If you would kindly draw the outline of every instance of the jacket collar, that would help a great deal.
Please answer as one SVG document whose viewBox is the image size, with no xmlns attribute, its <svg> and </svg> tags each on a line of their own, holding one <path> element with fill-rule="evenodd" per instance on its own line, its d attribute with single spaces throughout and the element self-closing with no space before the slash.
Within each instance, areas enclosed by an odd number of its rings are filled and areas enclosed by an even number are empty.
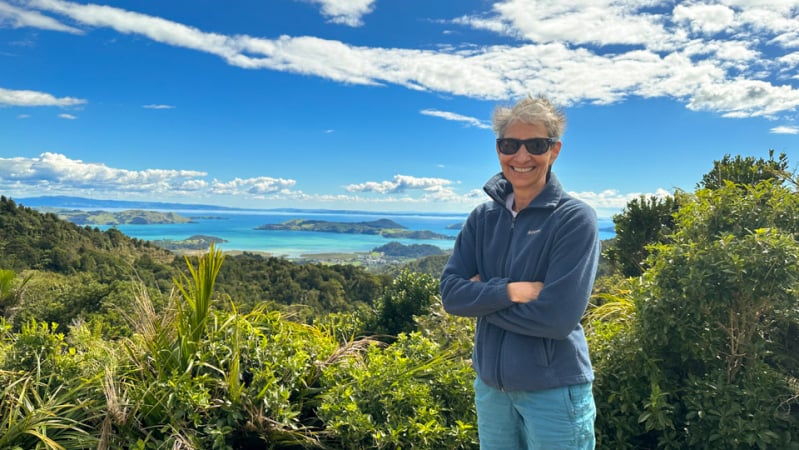
<svg viewBox="0 0 799 450">
<path fill-rule="evenodd" d="M 548 181 L 544 188 L 530 203 L 525 209 L 530 208 L 555 208 L 564 194 L 562 187 L 557 178 L 554 172 L 550 172 Z M 507 197 L 514 190 L 511 184 L 500 171 L 490 179 L 483 187 L 484 191 L 494 200 L 500 203 L 504 207 Z"/>
</svg>

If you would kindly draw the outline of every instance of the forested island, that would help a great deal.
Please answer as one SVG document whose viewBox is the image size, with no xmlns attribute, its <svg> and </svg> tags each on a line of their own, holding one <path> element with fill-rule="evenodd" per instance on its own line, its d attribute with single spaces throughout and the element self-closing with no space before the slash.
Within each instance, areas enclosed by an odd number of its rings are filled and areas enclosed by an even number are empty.
<svg viewBox="0 0 799 450">
<path fill-rule="evenodd" d="M 308 231 L 338 233 L 379 235 L 387 238 L 400 239 L 416 239 L 420 240 L 441 239 L 454 240 L 455 237 L 426 230 L 410 230 L 406 227 L 389 219 L 380 219 L 372 221 L 356 222 L 339 222 L 318 220 L 295 219 L 276 224 L 267 224 L 256 227 L 257 230 L 275 230 Z"/>
<path fill-rule="evenodd" d="M 164 239 L 150 241 L 155 245 L 169 250 L 178 252 L 189 251 L 207 250 L 212 244 L 216 244 L 228 242 L 227 240 L 214 236 L 198 235 L 194 235 L 182 240 Z"/>
<path fill-rule="evenodd" d="M 165 212 L 142 210 L 106 211 L 99 210 L 95 211 L 56 209 L 51 211 L 61 218 L 69 221 L 78 225 L 111 225 L 134 224 L 175 224 L 188 223 L 193 220 L 182 216 L 172 212 Z M 41 209 L 47 211 L 47 207 Z"/>
</svg>

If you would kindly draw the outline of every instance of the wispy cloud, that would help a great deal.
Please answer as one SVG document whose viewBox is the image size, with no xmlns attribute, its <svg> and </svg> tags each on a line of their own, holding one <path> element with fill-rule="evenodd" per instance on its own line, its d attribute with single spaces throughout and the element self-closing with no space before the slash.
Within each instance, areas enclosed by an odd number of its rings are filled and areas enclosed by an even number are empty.
<svg viewBox="0 0 799 450">
<path fill-rule="evenodd" d="M 31 117 L 30 115 L 26 114 L 20 114 L 16 117 L 19 119 L 26 119 Z"/>
<path fill-rule="evenodd" d="M 57 98 L 51 94 L 47 93 L 29 90 L 15 90 L 0 88 L 0 105 L 21 106 L 53 106 L 64 107 L 84 104 L 88 102 L 83 99 L 68 97 Z"/>
<path fill-rule="evenodd" d="M 321 8 L 321 14 L 326 17 L 330 22 L 355 27 L 363 26 L 363 16 L 373 12 L 375 0 L 303 0 L 309 3 L 318 4 Z"/>
<path fill-rule="evenodd" d="M 6 2 L 0 1 L 0 26 L 5 24 L 14 28 L 29 27 L 70 33 L 75 34 L 82 34 L 82 30 L 65 25 L 54 19 L 38 12 L 16 7 Z"/>
<path fill-rule="evenodd" d="M 143 105 L 142 107 L 146 109 L 154 109 L 158 110 L 169 109 L 174 109 L 175 107 L 171 105 L 161 104 L 149 104 L 147 105 Z"/>
<path fill-rule="evenodd" d="M 58 115 L 59 118 L 70 120 L 75 120 L 78 118 L 75 116 L 70 114 L 64 113 Z"/>
<path fill-rule="evenodd" d="M 728 117 L 772 116 L 799 108 L 799 89 L 785 80 L 796 79 L 798 41 L 794 2 L 747 2 L 734 0 L 710 4 L 677 4 L 673 9 L 652 7 L 660 2 L 629 2 L 618 0 L 555 2 L 543 0 L 506 0 L 495 3 L 490 14 L 452 19 L 451 25 L 474 27 L 517 38 L 520 45 L 467 46 L 433 50 L 359 47 L 338 41 L 305 36 L 268 39 L 252 36 L 211 33 L 173 21 L 108 6 L 74 3 L 58 0 L 32 0 L 26 3 L 38 13 L 63 16 L 86 27 L 108 27 L 127 34 L 136 34 L 161 43 L 217 55 L 233 66 L 301 73 L 345 83 L 370 85 L 395 84 L 412 89 L 497 101 L 543 91 L 563 105 L 585 102 L 608 105 L 632 96 L 674 98 L 691 109 L 717 112 Z M 322 6 L 322 13 L 343 23 L 356 24 L 375 6 L 372 0 L 308 0 Z M 784 50 L 778 59 L 768 54 L 776 49 Z M 25 26 L 41 27 L 30 21 Z"/>
<path fill-rule="evenodd" d="M 466 116 L 451 112 L 441 111 L 433 109 L 426 109 L 419 112 L 422 113 L 421 114 L 453 121 L 463 122 L 470 126 L 485 129 L 491 129 L 491 125 L 484 122 L 476 118 Z"/>
<path fill-rule="evenodd" d="M 770 133 L 777 134 L 799 134 L 799 127 L 795 126 L 778 126 L 770 129 Z"/>
</svg>

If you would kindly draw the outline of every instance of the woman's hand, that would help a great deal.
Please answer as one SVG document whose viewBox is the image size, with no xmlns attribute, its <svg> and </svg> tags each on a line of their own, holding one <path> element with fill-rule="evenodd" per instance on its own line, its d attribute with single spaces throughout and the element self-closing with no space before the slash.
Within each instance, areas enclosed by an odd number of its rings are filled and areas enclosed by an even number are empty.
<svg viewBox="0 0 799 450">
<path fill-rule="evenodd" d="M 514 303 L 527 303 L 536 300 L 544 286 L 543 282 L 531 282 L 521 281 L 519 282 L 510 282 L 507 286 L 507 291 L 510 298 Z"/>
<path fill-rule="evenodd" d="M 507 286 L 507 291 L 510 298 L 514 303 L 527 303 L 537 299 L 544 286 L 543 282 L 510 282 Z M 481 281 L 480 275 L 477 274 L 470 278 L 470 281 L 475 282 Z"/>
</svg>

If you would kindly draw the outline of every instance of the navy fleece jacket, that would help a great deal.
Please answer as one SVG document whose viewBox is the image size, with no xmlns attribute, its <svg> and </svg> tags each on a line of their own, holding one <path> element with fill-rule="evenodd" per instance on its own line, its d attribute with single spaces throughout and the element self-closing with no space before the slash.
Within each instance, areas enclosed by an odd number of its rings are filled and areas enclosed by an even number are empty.
<svg viewBox="0 0 799 450">
<path fill-rule="evenodd" d="M 444 269 L 440 284 L 443 304 L 446 311 L 459 316 L 477 317 L 473 364 L 478 376 L 488 385 L 511 391 L 533 391 L 583 383 L 594 380 L 584 333 L 580 321 L 586 309 L 593 284 L 600 250 L 596 214 L 592 208 L 564 192 L 554 173 L 550 177 L 544 190 L 514 218 L 505 203 L 513 188 L 500 172 L 483 187 L 493 200 L 480 205 L 473 210 L 456 240 L 453 252 Z M 544 284 L 538 299 L 522 304 L 512 302 L 507 292 L 507 284 L 513 281 L 538 281 Z M 478 273 L 481 281 L 470 281 Z"/>
</svg>

